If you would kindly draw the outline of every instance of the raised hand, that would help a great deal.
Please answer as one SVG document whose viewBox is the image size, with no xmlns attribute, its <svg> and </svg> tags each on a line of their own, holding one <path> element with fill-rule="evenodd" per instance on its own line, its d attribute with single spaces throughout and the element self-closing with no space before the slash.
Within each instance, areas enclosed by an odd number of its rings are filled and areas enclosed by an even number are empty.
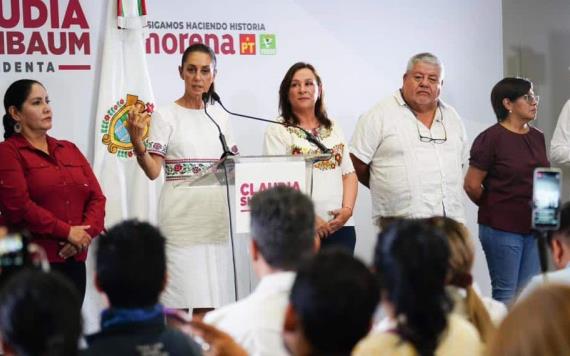
<svg viewBox="0 0 570 356">
<path fill-rule="evenodd" d="M 133 107 L 129 111 L 126 126 L 128 132 L 132 143 L 136 150 L 138 145 L 139 146 L 143 144 L 143 138 L 147 127 L 149 123 L 151 118 L 151 114 L 147 112 L 140 112 Z"/>
</svg>

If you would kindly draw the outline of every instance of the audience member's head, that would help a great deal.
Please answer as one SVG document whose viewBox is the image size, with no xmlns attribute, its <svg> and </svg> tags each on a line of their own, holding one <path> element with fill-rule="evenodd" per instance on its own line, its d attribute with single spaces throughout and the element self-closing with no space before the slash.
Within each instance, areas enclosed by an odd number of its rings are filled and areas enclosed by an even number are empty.
<svg viewBox="0 0 570 356">
<path fill-rule="evenodd" d="M 482 301 L 472 287 L 472 278 L 471 271 L 474 261 L 475 250 L 473 242 L 470 237 L 467 228 L 462 224 L 450 218 L 444 217 L 434 217 L 426 220 L 430 224 L 440 230 L 447 238 L 449 244 L 450 252 L 448 279 L 448 284 L 460 288 L 465 289 L 466 293 L 464 306 L 468 319 L 477 329 L 483 342 L 487 342 L 491 334 L 495 329 L 490 316 Z"/>
<path fill-rule="evenodd" d="M 81 302 L 75 287 L 67 280 L 59 274 L 32 269 L 23 269 L 12 276 L 6 282 L 0 294 L 0 331 L 5 355 L 46 355 L 69 356 L 78 354 L 78 341 L 81 334 Z"/>
<path fill-rule="evenodd" d="M 299 268 L 290 296 L 290 303 L 286 313 L 284 329 L 284 340 L 293 355 L 342 355 L 349 354 L 358 341 L 366 335 L 370 329 L 373 315 L 379 300 L 379 293 L 374 276 L 363 263 L 344 251 L 333 249 L 322 251 Z"/>
<path fill-rule="evenodd" d="M 527 297 L 516 303 L 502 323 L 488 346 L 488 356 L 505 356 L 570 355 L 570 287 L 556 284 L 549 284 L 535 290 Z"/>
<path fill-rule="evenodd" d="M 165 285 L 166 271 L 165 239 L 159 230 L 147 223 L 134 220 L 127 220 L 114 226 L 105 234 L 100 237 L 96 257 L 96 282 L 99 289 L 106 294 L 112 307 L 131 308 L 149 307 L 156 304 Z"/>
<path fill-rule="evenodd" d="M 557 269 L 564 269 L 570 261 L 570 202 L 567 202 L 562 206 L 560 216 L 560 225 L 559 229 L 550 235 L 550 244 L 553 262 Z"/>
<path fill-rule="evenodd" d="M 437 347 L 439 338 L 447 326 L 447 314 L 451 311 L 452 304 L 445 290 L 445 285 L 450 254 L 447 240 L 440 231 L 421 220 L 404 220 L 392 223 L 389 227 L 378 236 L 378 241 L 375 249 L 374 266 L 380 285 L 383 305 L 387 313 L 397 321 L 396 331 L 402 339 L 411 343 L 419 354 L 432 354 Z"/>
<path fill-rule="evenodd" d="M 252 256 L 255 265 L 263 262 L 274 270 L 296 270 L 300 262 L 312 255 L 314 251 L 315 221 L 315 216 L 313 204 L 309 197 L 299 191 L 283 186 L 279 186 L 255 194 L 250 202 L 251 214 Z"/>
<path fill-rule="evenodd" d="M 474 246 L 472 240 L 470 239 L 468 231 L 464 225 L 450 218 L 444 217 L 432 217 L 424 220 L 430 225 L 441 231 L 448 241 L 450 252 L 448 281 L 450 285 L 466 288 L 472 284 L 472 278 L 471 271 L 474 261 Z"/>
</svg>

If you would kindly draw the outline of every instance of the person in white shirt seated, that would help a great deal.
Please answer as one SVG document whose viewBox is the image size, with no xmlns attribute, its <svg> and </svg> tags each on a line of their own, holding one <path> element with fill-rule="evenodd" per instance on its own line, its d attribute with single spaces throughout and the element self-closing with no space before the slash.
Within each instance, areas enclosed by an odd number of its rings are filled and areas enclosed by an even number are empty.
<svg viewBox="0 0 570 356">
<path fill-rule="evenodd" d="M 562 207 L 560 216 L 561 220 L 559 229 L 551 234 L 548 239 L 553 263 L 557 270 L 544 274 L 540 274 L 533 277 L 521 292 L 518 299 L 521 300 L 527 296 L 535 289 L 539 286 L 545 283 L 557 283 L 570 285 L 570 202 L 566 202 Z"/>
<path fill-rule="evenodd" d="M 281 333 L 290 290 L 295 277 L 295 272 L 300 264 L 316 252 L 314 203 L 304 193 L 282 186 L 264 191 L 255 194 L 250 203 L 251 212 L 251 238 L 250 253 L 254 270 L 261 281 L 251 295 L 239 301 L 206 314 L 204 321 L 226 332 L 251 355 L 288 355 L 283 345 Z"/>
</svg>

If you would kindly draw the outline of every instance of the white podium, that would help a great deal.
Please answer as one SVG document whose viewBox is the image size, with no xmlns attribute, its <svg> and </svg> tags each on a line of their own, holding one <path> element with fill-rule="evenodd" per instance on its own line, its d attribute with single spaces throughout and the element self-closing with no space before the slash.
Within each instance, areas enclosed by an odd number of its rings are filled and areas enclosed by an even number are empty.
<svg viewBox="0 0 570 356">
<path fill-rule="evenodd" d="M 233 271 L 233 295 L 228 300 L 238 300 L 250 294 L 257 284 L 258 280 L 252 268 L 249 252 L 250 239 L 249 218 L 249 201 L 255 193 L 280 185 L 286 185 L 311 195 L 313 164 L 318 161 L 328 159 L 331 155 L 316 155 L 314 156 L 231 156 L 221 160 L 210 170 L 201 175 L 183 181 L 179 184 L 215 186 L 225 189 L 228 200 L 230 235 L 227 248 L 231 251 Z"/>
</svg>

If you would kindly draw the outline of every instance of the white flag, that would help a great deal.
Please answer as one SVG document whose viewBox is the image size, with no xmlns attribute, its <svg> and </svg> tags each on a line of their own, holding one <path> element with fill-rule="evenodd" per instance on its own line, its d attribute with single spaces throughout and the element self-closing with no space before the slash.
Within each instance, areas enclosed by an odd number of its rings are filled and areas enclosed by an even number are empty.
<svg viewBox="0 0 570 356">
<path fill-rule="evenodd" d="M 140 110 L 152 111 L 154 107 L 154 98 L 147 66 L 144 42 L 145 31 L 143 27 L 146 23 L 146 10 L 144 0 L 108 0 L 106 32 L 104 40 L 96 124 L 94 171 L 107 198 L 106 213 L 106 227 L 128 218 L 138 218 L 156 223 L 157 195 L 157 184 L 149 180 L 137 163 L 125 125 L 128 111 L 133 105 Z"/>
<path fill-rule="evenodd" d="M 94 172 L 107 199 L 105 225 L 108 228 L 124 219 L 135 218 L 156 223 L 157 200 L 161 178 L 156 181 L 149 180 L 137 163 L 125 125 L 128 111 L 133 106 L 138 110 L 154 111 L 154 98 L 147 66 L 144 43 L 146 19 L 146 6 L 144 0 L 108 0 L 108 6 L 101 69 L 94 147 Z M 96 321 L 102 305 L 99 298 L 92 287 L 93 255 L 94 249 L 91 249 L 87 267 L 88 288 L 84 305 L 86 332 L 93 332 L 98 326 L 98 322 L 93 323 L 92 318 Z"/>
</svg>

